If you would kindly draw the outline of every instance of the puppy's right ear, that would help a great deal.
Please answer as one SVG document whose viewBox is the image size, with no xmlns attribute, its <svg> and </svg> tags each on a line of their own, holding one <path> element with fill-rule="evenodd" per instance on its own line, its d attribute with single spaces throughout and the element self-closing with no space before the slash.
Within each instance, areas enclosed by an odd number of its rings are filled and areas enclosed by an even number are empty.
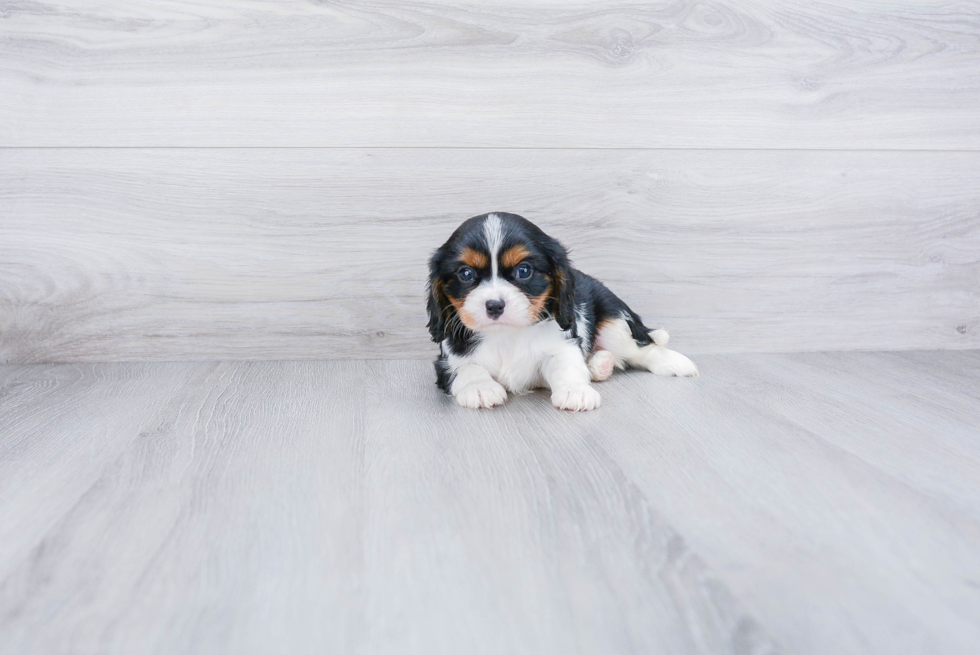
<svg viewBox="0 0 980 655">
<path fill-rule="evenodd" d="M 440 264 L 444 255 L 443 249 L 441 248 L 434 253 L 429 262 L 429 278 L 427 288 L 427 295 L 428 327 L 432 340 L 436 343 L 441 343 L 445 338 L 445 329 L 447 308 L 449 304 L 443 289 L 441 277 L 439 273 Z"/>
</svg>

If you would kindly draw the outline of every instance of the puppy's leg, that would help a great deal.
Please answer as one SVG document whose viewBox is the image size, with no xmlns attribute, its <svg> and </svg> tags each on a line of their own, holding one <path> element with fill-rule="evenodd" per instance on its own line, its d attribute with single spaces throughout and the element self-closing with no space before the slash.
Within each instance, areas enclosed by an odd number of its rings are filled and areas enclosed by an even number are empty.
<svg viewBox="0 0 980 655">
<path fill-rule="evenodd" d="M 644 368 L 658 375 L 669 376 L 698 376 L 698 370 L 694 363 L 682 354 L 666 348 L 667 334 L 662 330 L 654 330 L 651 336 L 654 342 L 640 347 L 635 340 L 625 319 L 606 320 L 599 328 L 596 341 L 598 348 L 609 351 L 615 356 L 617 365 L 621 367 L 628 365 L 639 368 Z"/>
<path fill-rule="evenodd" d="M 591 374 L 592 381 L 597 382 L 605 381 L 612 375 L 616 363 L 616 359 L 612 352 L 605 350 L 600 350 L 593 353 L 588 360 L 588 367 Z"/>
<path fill-rule="evenodd" d="M 551 401 L 555 408 L 572 411 L 588 411 L 599 407 L 601 403 L 601 395 L 589 384 L 591 374 L 578 347 L 569 343 L 569 346 L 546 359 L 542 367 L 542 376 L 552 392 Z"/>
<path fill-rule="evenodd" d="M 459 405 L 469 408 L 490 408 L 501 404 L 507 400 L 507 392 L 505 388 L 491 377 L 488 371 L 479 365 L 467 364 L 458 368 L 452 381 L 451 392 Z"/>
</svg>

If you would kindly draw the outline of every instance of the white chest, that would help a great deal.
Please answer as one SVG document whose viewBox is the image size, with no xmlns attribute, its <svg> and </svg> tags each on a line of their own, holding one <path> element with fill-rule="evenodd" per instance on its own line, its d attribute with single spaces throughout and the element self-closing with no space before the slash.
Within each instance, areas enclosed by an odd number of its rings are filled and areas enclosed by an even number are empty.
<svg viewBox="0 0 980 655">
<path fill-rule="evenodd" d="M 479 345 L 467 356 L 449 358 L 452 365 L 476 364 L 486 369 L 493 378 L 513 393 L 521 393 L 543 386 L 541 367 L 545 360 L 566 349 L 579 350 L 574 341 L 569 340 L 553 319 L 527 327 L 503 330 L 482 333 Z"/>
</svg>

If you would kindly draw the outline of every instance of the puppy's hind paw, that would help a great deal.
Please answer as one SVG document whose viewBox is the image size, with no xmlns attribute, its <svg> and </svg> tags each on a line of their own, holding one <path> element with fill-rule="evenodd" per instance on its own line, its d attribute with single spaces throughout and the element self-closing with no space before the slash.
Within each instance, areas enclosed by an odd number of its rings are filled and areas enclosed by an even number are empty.
<svg viewBox="0 0 980 655">
<path fill-rule="evenodd" d="M 601 404 L 601 397 L 599 393 L 589 385 L 580 385 L 571 387 L 553 390 L 551 398 L 553 406 L 561 410 L 576 411 L 589 411 L 598 408 Z"/>
<path fill-rule="evenodd" d="M 599 350 L 592 354 L 588 361 L 588 366 L 591 376 L 592 381 L 596 382 L 605 381 L 612 375 L 615 365 L 615 357 L 612 352 L 605 350 Z"/>
<path fill-rule="evenodd" d="M 456 402 L 463 407 L 476 409 L 493 407 L 504 403 L 507 399 L 507 391 L 503 386 L 494 380 L 483 380 L 466 385 L 455 394 Z"/>
<path fill-rule="evenodd" d="M 697 377 L 699 373 L 697 366 L 688 358 L 680 353 L 660 346 L 648 346 L 643 350 L 647 350 L 644 363 L 645 367 L 656 375 L 667 376 Z"/>
</svg>

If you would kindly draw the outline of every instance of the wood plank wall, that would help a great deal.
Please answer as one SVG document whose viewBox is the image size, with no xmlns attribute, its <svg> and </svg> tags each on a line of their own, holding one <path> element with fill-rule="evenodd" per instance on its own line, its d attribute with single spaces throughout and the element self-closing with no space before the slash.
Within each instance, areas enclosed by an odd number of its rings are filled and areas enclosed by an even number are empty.
<svg viewBox="0 0 980 655">
<path fill-rule="evenodd" d="M 567 243 L 579 267 L 604 279 L 653 324 L 667 326 L 680 350 L 710 352 L 980 347 L 980 2 L 589 2 L 209 2 L 44 0 L 0 5 L 0 362 L 168 359 L 417 357 L 430 355 L 422 301 L 426 257 L 465 217 L 497 209 L 522 213 Z"/>
</svg>

